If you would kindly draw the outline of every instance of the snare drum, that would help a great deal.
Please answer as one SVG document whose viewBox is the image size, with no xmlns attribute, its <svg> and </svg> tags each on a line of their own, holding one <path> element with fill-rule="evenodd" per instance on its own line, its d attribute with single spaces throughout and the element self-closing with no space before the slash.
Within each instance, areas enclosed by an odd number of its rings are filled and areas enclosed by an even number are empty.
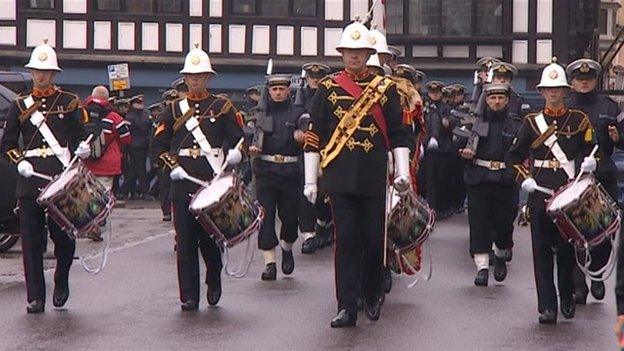
<svg viewBox="0 0 624 351">
<path fill-rule="evenodd" d="M 63 174 L 51 181 L 37 198 L 37 202 L 47 210 L 50 217 L 65 231 L 69 234 L 79 238 L 84 236 L 104 222 L 110 213 L 114 205 L 115 199 L 82 163 L 78 162 Z"/>
<path fill-rule="evenodd" d="M 220 175 L 211 181 L 207 186 L 200 189 L 192 197 L 189 207 L 189 211 L 196 215 L 197 219 L 202 226 L 215 240 L 219 245 L 229 248 L 243 241 L 259 231 L 264 217 L 264 210 L 259 204 L 245 189 L 243 183 L 235 173 Z"/>
<path fill-rule="evenodd" d="M 597 183 L 594 176 L 590 174 L 582 177 L 577 183 L 571 182 L 561 187 L 547 202 L 546 211 L 553 219 L 562 237 L 577 248 L 593 248 L 616 234 L 620 227 L 620 214 L 617 205 L 601 185 Z"/>
<path fill-rule="evenodd" d="M 392 199 L 392 209 L 388 215 L 387 236 L 388 260 L 388 265 L 395 273 L 399 274 L 404 273 L 408 275 L 412 275 L 420 271 L 422 264 L 422 245 L 428 238 L 433 228 L 435 220 L 435 214 L 430 208 L 425 200 L 418 196 L 414 192 L 410 191 L 400 198 L 395 196 Z"/>
</svg>

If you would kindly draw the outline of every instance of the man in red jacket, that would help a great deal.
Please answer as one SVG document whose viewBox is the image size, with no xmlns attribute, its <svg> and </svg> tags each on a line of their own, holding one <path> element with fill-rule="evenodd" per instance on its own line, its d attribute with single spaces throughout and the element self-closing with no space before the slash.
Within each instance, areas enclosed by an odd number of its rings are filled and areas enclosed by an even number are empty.
<svg viewBox="0 0 624 351">
<path fill-rule="evenodd" d="M 107 190 L 112 192 L 114 178 L 122 173 L 121 167 L 122 159 L 122 154 L 121 147 L 130 144 L 131 140 L 131 136 L 127 124 L 121 116 L 113 110 L 112 106 L 108 102 L 109 93 L 106 87 L 102 86 L 96 86 L 93 90 L 91 95 L 84 101 L 83 105 L 89 115 L 89 121 L 85 127 L 88 133 L 94 134 L 94 145 L 96 145 L 92 150 L 91 157 L 85 160 L 85 164 Z M 98 231 L 93 234 L 93 239 L 98 241 L 101 240 L 101 233 Z"/>
</svg>

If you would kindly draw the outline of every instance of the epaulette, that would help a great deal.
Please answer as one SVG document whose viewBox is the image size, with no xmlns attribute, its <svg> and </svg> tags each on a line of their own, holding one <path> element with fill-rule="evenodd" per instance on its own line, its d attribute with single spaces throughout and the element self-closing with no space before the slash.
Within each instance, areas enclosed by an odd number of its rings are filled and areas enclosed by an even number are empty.
<svg viewBox="0 0 624 351">
<path fill-rule="evenodd" d="M 81 102 L 79 97 L 75 94 L 70 92 L 59 89 L 59 93 L 63 95 L 68 96 L 71 100 L 71 102 L 67 105 L 67 109 L 68 111 L 72 111 L 79 107 Z"/>
<path fill-rule="evenodd" d="M 541 113 L 528 113 L 524 118 L 524 120 L 526 120 L 535 133 L 539 135 L 541 134 L 535 123 L 535 117 Z"/>
</svg>

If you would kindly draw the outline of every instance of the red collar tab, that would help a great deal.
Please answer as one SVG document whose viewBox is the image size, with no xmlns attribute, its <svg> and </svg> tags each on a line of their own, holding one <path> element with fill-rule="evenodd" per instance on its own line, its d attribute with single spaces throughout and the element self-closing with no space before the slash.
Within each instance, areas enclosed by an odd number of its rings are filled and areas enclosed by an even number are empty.
<svg viewBox="0 0 624 351">
<path fill-rule="evenodd" d="M 33 96 L 38 98 L 51 96 L 53 94 L 57 91 L 57 87 L 56 86 L 52 86 L 50 87 L 45 89 L 41 89 L 34 87 L 32 91 Z"/>
<path fill-rule="evenodd" d="M 556 111 L 547 107 L 544 108 L 544 113 L 549 116 L 554 117 L 560 117 L 564 115 L 568 112 L 568 108 L 567 107 L 563 107 L 557 110 Z"/>
<path fill-rule="evenodd" d="M 351 79 L 356 81 L 361 80 L 368 77 L 371 73 L 370 69 L 368 68 L 366 68 L 366 69 L 358 74 L 355 74 L 350 72 L 346 70 L 344 72 L 346 73 L 347 77 Z"/>
</svg>

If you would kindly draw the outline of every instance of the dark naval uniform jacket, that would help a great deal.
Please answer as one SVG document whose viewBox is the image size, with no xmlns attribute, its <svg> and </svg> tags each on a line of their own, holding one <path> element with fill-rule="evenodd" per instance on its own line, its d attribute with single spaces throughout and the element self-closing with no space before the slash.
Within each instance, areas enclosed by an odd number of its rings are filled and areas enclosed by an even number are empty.
<svg viewBox="0 0 624 351">
<path fill-rule="evenodd" d="M 376 197 L 385 195 L 387 160 L 387 154 L 388 148 L 403 147 L 409 147 L 413 140 L 407 127 L 402 122 L 402 110 L 396 86 L 390 79 L 390 85 L 379 102 L 382 111 L 386 122 L 388 137 L 390 145 L 386 146 L 379 126 L 371 114 L 364 117 L 359 127 L 337 157 L 323 169 L 323 186 L 326 193 L 347 194 L 353 194 Z M 331 75 L 321 79 L 319 87 L 313 99 L 310 111 L 311 127 L 306 133 L 304 151 L 310 151 L 317 152 L 325 146 L 344 115 L 355 100 L 347 91 L 333 80 Z M 363 89 L 368 85 L 375 75 L 367 71 L 357 77 L 348 73 L 348 77 Z"/>
<path fill-rule="evenodd" d="M 23 160 L 27 160 L 33 165 L 34 171 L 51 176 L 57 175 L 63 171 L 63 165 L 51 151 L 36 127 L 30 121 L 31 114 L 37 110 L 41 112 L 46 119 L 46 123 L 61 147 L 68 148 L 71 154 L 75 150 L 80 142 L 87 138 L 83 125 L 88 116 L 80 106 L 80 101 L 77 95 L 55 87 L 45 91 L 34 90 L 20 95 L 10 105 L 5 129 L 1 147 L 2 154 L 12 163 L 17 164 Z M 17 184 L 16 197 L 36 198 L 49 181 L 34 176 L 29 178 L 19 176 Z M 41 156 L 33 157 L 26 157 L 27 150 L 42 150 Z M 24 100 L 32 95 L 34 103 L 30 108 L 26 108 Z M 24 146 L 20 149 L 20 136 Z"/>
<path fill-rule="evenodd" d="M 213 179 L 213 174 L 219 170 L 213 170 L 205 156 L 202 156 L 201 150 L 190 131 L 186 129 L 180 108 L 181 98 L 167 105 L 166 109 L 159 115 L 159 122 L 155 132 L 151 152 L 153 159 L 158 159 L 162 167 L 169 170 L 179 165 L 191 176 L 207 181 Z M 229 99 L 209 93 L 207 96 L 195 99 L 188 97 L 188 102 L 193 115 L 199 120 L 199 126 L 213 149 L 223 149 L 226 155 L 228 148 L 233 148 L 243 135 L 242 126 L 242 118 Z M 180 200 L 189 195 L 195 193 L 200 186 L 187 180 L 172 181 L 171 192 L 173 200 Z M 192 149 L 191 156 L 178 156 L 181 149 Z"/>
</svg>

